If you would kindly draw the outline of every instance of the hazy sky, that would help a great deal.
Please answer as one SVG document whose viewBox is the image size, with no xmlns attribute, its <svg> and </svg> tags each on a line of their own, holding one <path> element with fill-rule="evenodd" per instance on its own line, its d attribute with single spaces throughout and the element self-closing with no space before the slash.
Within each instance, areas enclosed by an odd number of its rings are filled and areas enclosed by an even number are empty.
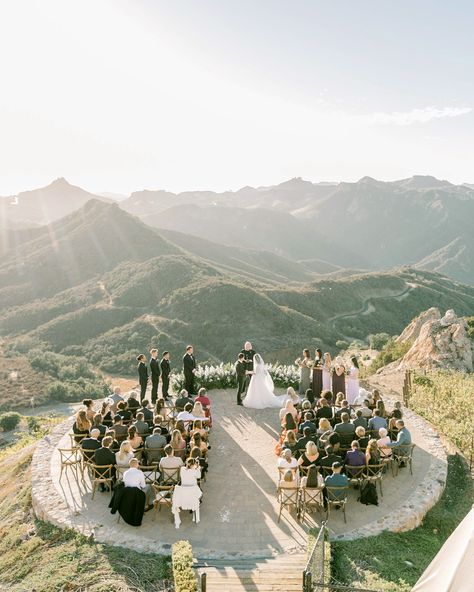
<svg viewBox="0 0 474 592">
<path fill-rule="evenodd" d="M 233 190 L 245 185 L 273 184 L 298 175 L 310 180 L 355 180 L 365 175 L 391 180 L 417 174 L 430 174 L 456 182 L 474 182 L 474 4 L 470 1 L 414 0 L 374 1 L 182 0 L 0 0 L 0 196 L 44 185 L 59 176 L 92 191 L 130 192 L 144 188 Z"/>
</svg>

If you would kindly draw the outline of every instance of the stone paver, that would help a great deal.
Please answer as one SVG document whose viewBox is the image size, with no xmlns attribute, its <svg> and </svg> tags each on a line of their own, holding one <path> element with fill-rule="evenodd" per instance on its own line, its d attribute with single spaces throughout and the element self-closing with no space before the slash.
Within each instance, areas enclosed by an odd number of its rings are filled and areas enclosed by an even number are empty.
<svg viewBox="0 0 474 592">
<path fill-rule="evenodd" d="M 191 542 L 195 556 L 201 558 L 262 558 L 285 554 L 300 554 L 306 551 L 307 529 L 320 521 L 321 515 L 309 516 L 302 525 L 284 510 L 279 524 L 276 497 L 276 458 L 274 452 L 279 426 L 277 410 L 249 410 L 235 405 L 233 391 L 211 391 L 214 424 L 211 436 L 212 449 L 209 453 L 209 470 L 207 480 L 203 485 L 204 496 L 200 524 L 194 525 L 189 514 L 182 512 L 182 524 L 179 530 L 175 529 L 169 512 L 163 510 L 154 517 L 152 512 L 146 514 L 141 528 L 130 527 L 111 515 L 108 508 L 110 494 L 98 492 L 92 501 L 88 480 L 77 483 L 71 470 L 60 479 L 58 446 L 69 447 L 69 438 L 65 433 L 72 424 L 72 419 L 60 426 L 38 445 L 33 462 L 33 502 L 35 510 L 40 517 L 64 527 L 73 527 L 99 541 L 148 551 L 169 553 L 171 543 L 184 538 Z M 419 524 L 426 510 L 434 504 L 443 490 L 446 474 L 446 458 L 438 437 L 424 421 L 407 411 L 406 416 L 417 446 L 414 458 L 414 475 L 410 476 L 408 469 L 402 469 L 395 479 L 389 473 L 384 479 L 384 497 L 379 497 L 379 507 L 364 506 L 356 501 L 357 492 L 351 491 L 347 511 L 347 525 L 343 521 L 341 512 L 332 512 L 329 527 L 333 538 L 353 538 L 375 534 L 385 529 L 406 530 Z"/>
</svg>

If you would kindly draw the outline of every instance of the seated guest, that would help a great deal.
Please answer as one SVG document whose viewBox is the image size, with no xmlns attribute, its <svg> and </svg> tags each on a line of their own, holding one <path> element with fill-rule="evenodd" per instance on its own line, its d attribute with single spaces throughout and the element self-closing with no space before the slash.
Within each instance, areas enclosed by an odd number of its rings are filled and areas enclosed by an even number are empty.
<svg viewBox="0 0 474 592">
<path fill-rule="evenodd" d="M 75 420 L 72 427 L 74 434 L 78 436 L 83 436 L 88 435 L 91 428 L 91 422 L 87 419 L 86 410 L 81 410 L 77 412 Z M 74 440 L 79 443 L 83 438 L 79 437 Z"/>
<path fill-rule="evenodd" d="M 105 466 L 112 465 L 113 467 L 111 473 L 112 478 L 115 479 L 115 468 L 116 458 L 114 452 L 110 448 L 112 444 L 112 438 L 109 436 L 105 436 L 102 441 L 102 446 L 94 452 L 94 464 L 98 466 Z M 97 473 L 101 475 L 107 474 L 107 469 L 102 469 L 104 470 L 97 469 Z M 100 490 L 105 492 L 105 486 L 101 482 L 100 486 Z"/>
<path fill-rule="evenodd" d="M 192 431 L 191 429 L 190 434 L 191 438 L 195 433 L 199 433 L 202 439 L 206 440 L 208 436 L 208 435 L 207 429 L 203 428 L 202 421 L 200 420 L 195 420 L 193 423 Z"/>
<path fill-rule="evenodd" d="M 90 437 L 84 438 L 81 443 L 81 447 L 83 454 L 85 460 L 91 462 L 94 457 L 94 451 L 100 448 L 101 446 L 99 439 L 100 435 L 100 431 L 94 427 L 90 433 Z"/>
<path fill-rule="evenodd" d="M 333 399 L 334 399 L 332 391 L 328 390 L 323 390 L 321 393 L 321 399 L 323 399 L 327 401 L 329 407 L 333 406 L 332 405 Z"/>
<path fill-rule="evenodd" d="M 128 429 L 128 439 L 132 447 L 132 449 L 136 450 L 143 446 L 143 438 L 139 435 L 135 426 L 130 426 Z"/>
<path fill-rule="evenodd" d="M 195 433 L 192 437 L 191 439 L 190 446 L 199 448 L 200 451 L 202 456 L 205 456 L 209 447 L 205 441 L 203 441 L 199 433 Z"/>
<path fill-rule="evenodd" d="M 379 428 L 379 438 L 377 441 L 377 445 L 383 458 L 388 458 L 391 456 L 392 452 L 391 448 L 388 446 L 391 442 L 390 436 L 389 438 L 387 428 Z"/>
<path fill-rule="evenodd" d="M 99 413 L 94 414 L 93 425 L 92 427 L 99 430 L 100 434 L 101 437 L 105 435 L 107 429 L 106 425 L 103 425 L 103 419 L 101 414 Z"/>
<path fill-rule="evenodd" d="M 386 419 L 381 417 L 380 415 L 380 411 L 379 409 L 375 409 L 373 413 L 374 413 L 373 417 L 368 421 L 368 429 L 373 432 L 378 432 L 381 427 L 385 428 L 387 427 L 387 423 Z"/>
<path fill-rule="evenodd" d="M 362 409 L 358 409 L 356 412 L 356 417 L 351 421 L 355 428 L 359 427 L 363 427 L 365 431 L 366 428 L 367 429 L 368 424 L 367 419 L 368 418 L 364 417 L 363 418 Z"/>
<path fill-rule="evenodd" d="M 161 457 L 163 456 L 162 452 L 167 443 L 166 436 L 162 435 L 160 427 L 155 427 L 152 434 L 146 438 L 144 445 L 144 449 L 146 458 L 148 464 L 152 464 L 160 461 Z"/>
<path fill-rule="evenodd" d="M 358 473 L 358 468 L 366 465 L 366 458 L 363 452 L 360 451 L 359 444 L 355 439 L 351 445 L 351 449 L 346 454 L 345 461 L 346 473 L 349 477 Z"/>
<path fill-rule="evenodd" d="M 327 438 L 328 445 L 332 447 L 334 452 L 338 454 L 339 452 L 340 447 L 342 444 L 342 436 L 337 432 L 334 431 L 330 432 Z M 347 442 L 348 441 L 352 438 L 344 436 Z"/>
<path fill-rule="evenodd" d="M 124 422 L 126 422 L 132 419 L 132 414 L 130 410 L 128 409 L 128 405 L 126 401 L 120 401 L 117 406 L 118 408 L 116 416 L 120 416 Z"/>
<path fill-rule="evenodd" d="M 292 388 L 291 386 L 287 388 L 287 393 L 288 400 L 291 400 L 294 405 L 294 406 L 298 406 L 301 402 L 301 398 L 299 396 L 295 391 L 293 387 Z"/>
<path fill-rule="evenodd" d="M 200 388 L 198 392 L 198 395 L 194 402 L 200 402 L 204 410 L 209 409 L 210 409 L 211 405 L 211 402 L 207 395 L 206 389 L 204 388 Z"/>
<path fill-rule="evenodd" d="M 319 473 L 318 469 L 316 465 L 311 465 L 308 470 L 307 474 L 301 480 L 301 488 L 309 488 L 307 489 L 322 488 L 324 485 L 324 480 L 320 473 Z"/>
<path fill-rule="evenodd" d="M 86 414 L 87 419 L 92 423 L 95 413 L 93 406 L 93 402 L 92 399 L 84 399 L 82 402 L 85 408 Z"/>
<path fill-rule="evenodd" d="M 396 424 L 398 429 L 397 438 L 396 442 L 391 442 L 385 446 L 389 447 L 393 449 L 393 453 L 395 456 L 400 449 L 399 446 L 409 446 L 412 442 L 411 435 L 408 429 L 406 428 L 403 420 L 397 420 Z"/>
<path fill-rule="evenodd" d="M 127 401 L 128 408 L 132 415 L 134 417 L 137 411 L 141 406 L 140 403 L 137 398 L 139 394 L 135 391 L 131 391 L 131 392 Z"/>
<path fill-rule="evenodd" d="M 153 489 L 150 484 L 146 484 L 144 473 L 139 468 L 139 462 L 137 458 L 132 458 L 129 463 L 130 468 L 123 473 L 123 482 L 125 487 L 137 487 L 146 493 L 146 503 L 145 512 L 153 508 L 153 498 L 154 494 Z"/>
<path fill-rule="evenodd" d="M 137 431 L 140 436 L 144 436 L 148 434 L 149 432 L 149 428 L 148 423 L 144 421 L 144 416 L 142 412 L 138 412 L 136 415 L 136 420 L 133 424 Z"/>
<path fill-rule="evenodd" d="M 332 410 L 326 398 L 321 398 L 319 402 L 320 405 L 316 412 L 316 419 L 326 418 L 327 419 L 331 420 L 333 415 Z"/>
<path fill-rule="evenodd" d="M 342 420 L 342 416 L 344 413 L 348 415 L 348 421 L 350 421 L 351 415 L 351 410 L 350 408 L 347 400 L 343 400 L 341 408 L 336 410 L 334 414 L 334 420 L 337 424 L 337 422 Z"/>
<path fill-rule="evenodd" d="M 366 434 L 365 428 L 361 426 L 360 426 L 358 427 L 357 427 L 355 432 L 356 438 L 360 448 L 366 449 L 369 441 L 369 437 Z"/>
<path fill-rule="evenodd" d="M 184 463 L 181 457 L 174 456 L 174 451 L 172 446 L 169 444 L 164 447 L 164 451 L 166 456 L 161 459 L 159 463 L 159 467 L 162 472 L 168 469 L 172 470 L 173 469 L 180 468 Z"/>
<path fill-rule="evenodd" d="M 109 399 L 107 399 L 103 401 L 101 409 L 100 414 L 102 417 L 102 423 L 108 426 L 112 425 L 113 419 L 113 414 L 110 407 L 110 403 Z"/>
<path fill-rule="evenodd" d="M 126 440 L 121 443 L 119 451 L 115 453 L 115 463 L 117 467 L 124 468 L 128 468 L 130 460 L 134 457 L 134 453 L 132 449 L 131 445 L 129 441 Z"/>
<path fill-rule="evenodd" d="M 178 528 L 181 522 L 179 514 L 181 508 L 194 511 L 193 519 L 198 524 L 200 520 L 200 500 L 202 493 L 198 485 L 198 481 L 201 477 L 201 472 L 200 465 L 198 460 L 189 458 L 180 470 L 181 485 L 176 485 L 173 493 L 172 504 L 172 512 L 175 518 L 175 527 Z"/>
<path fill-rule="evenodd" d="M 327 476 L 324 481 L 326 486 L 323 492 L 324 504 L 326 508 L 327 504 L 328 493 L 326 488 L 336 487 L 340 487 L 347 488 L 349 484 L 347 476 L 341 473 L 342 467 L 342 463 L 337 461 L 332 464 L 332 474 Z M 341 490 L 333 491 L 329 494 L 331 500 L 343 499 L 345 496 L 345 492 Z"/>
<path fill-rule="evenodd" d="M 108 429 L 106 433 L 106 436 L 108 436 L 112 439 L 112 443 L 110 447 L 110 448 L 114 454 L 119 451 L 120 447 L 120 443 L 117 441 L 114 429 Z"/>
<path fill-rule="evenodd" d="M 278 486 L 279 488 L 290 489 L 297 489 L 298 487 L 298 481 L 296 478 L 295 473 L 291 470 L 289 469 L 284 473 L 283 478 L 279 481 Z"/>
<path fill-rule="evenodd" d="M 168 431 L 167 425 L 164 419 L 161 415 L 155 415 L 153 421 L 153 427 L 152 429 L 156 427 L 160 427 L 162 435 L 167 437 L 168 440 L 169 433 L 169 429 Z"/>
<path fill-rule="evenodd" d="M 343 412 L 340 417 L 341 417 L 341 423 L 337 423 L 334 428 L 334 431 L 346 439 L 352 438 L 355 434 L 355 429 L 354 425 L 350 422 L 350 418 L 349 413 Z"/>
<path fill-rule="evenodd" d="M 121 388 L 117 386 L 118 387 L 114 387 L 113 392 L 108 398 L 110 403 L 110 408 L 113 416 L 117 412 L 118 408 L 117 406 L 119 402 L 123 401 L 124 399 L 122 395 Z"/>
<path fill-rule="evenodd" d="M 193 404 L 188 402 L 185 406 L 184 410 L 179 412 L 177 416 L 177 420 L 180 421 L 187 422 L 192 421 L 194 420 L 194 416 L 192 412 L 193 408 Z"/>
<path fill-rule="evenodd" d="M 293 434 L 296 436 L 297 440 L 296 442 L 297 446 L 296 450 L 301 450 L 305 448 L 307 443 L 311 441 L 311 442 L 315 442 L 316 438 L 316 435 L 312 434 L 311 433 L 310 428 L 306 427 L 303 429 L 303 433 L 300 437 L 292 431 L 288 432 L 288 434 Z"/>
<path fill-rule="evenodd" d="M 336 399 L 334 405 L 335 407 L 339 409 L 343 407 L 343 403 L 345 399 L 345 397 L 344 393 L 340 392 L 338 394 L 337 392 Z"/>
<path fill-rule="evenodd" d="M 381 399 L 380 391 L 377 389 L 373 389 L 372 394 L 372 398 L 369 406 L 373 409 L 375 409 L 377 404 L 378 400 L 382 400 Z"/>
<path fill-rule="evenodd" d="M 191 413 L 194 418 L 205 418 L 206 416 L 202 405 L 200 401 L 195 401 L 194 405 L 192 409 Z"/>
<path fill-rule="evenodd" d="M 119 440 L 127 436 L 128 430 L 127 426 L 123 425 L 122 418 L 121 416 L 117 414 L 114 418 L 113 423 L 113 429 L 115 433 L 115 435 Z"/>
<path fill-rule="evenodd" d="M 284 432 L 285 430 L 287 431 L 291 430 L 293 431 L 297 431 L 297 426 L 294 418 L 292 414 L 290 413 L 291 412 L 287 413 L 284 419 L 284 421 L 282 425 Z"/>
<path fill-rule="evenodd" d="M 204 476 L 207 472 L 208 468 L 208 464 L 206 459 L 201 453 L 200 449 L 197 447 L 193 447 L 191 450 L 189 457 L 191 459 L 198 460 L 199 462 L 200 467 L 201 471 L 201 475 Z"/>
<path fill-rule="evenodd" d="M 292 415 L 295 422 L 298 423 L 299 419 L 299 414 L 293 403 L 291 399 L 287 399 L 285 402 L 284 407 L 280 410 L 279 415 L 281 426 L 284 427 L 285 418 L 289 412 Z"/>
<path fill-rule="evenodd" d="M 313 442 L 308 442 L 306 445 L 305 451 L 298 460 L 298 466 L 308 467 L 312 465 L 318 465 L 319 453 L 316 444 Z"/>
<path fill-rule="evenodd" d="M 389 419 L 387 430 L 388 428 L 388 434 L 391 440 L 396 440 L 398 432 L 397 423 L 398 420 L 393 417 Z"/>
<path fill-rule="evenodd" d="M 299 444 L 301 442 L 296 440 L 295 432 L 290 430 L 290 431 L 286 432 L 286 436 L 282 444 L 282 450 L 286 448 L 290 449 L 293 455 L 296 455 L 298 449 L 305 447 Z"/>
<path fill-rule="evenodd" d="M 174 451 L 175 450 L 182 450 L 186 448 L 186 443 L 182 436 L 181 432 L 177 429 L 174 429 L 172 433 L 172 437 L 170 443 Z"/>
<path fill-rule="evenodd" d="M 142 406 L 137 410 L 137 414 L 139 412 L 143 413 L 144 419 L 149 425 L 152 425 L 154 415 L 152 410 L 149 407 L 149 401 L 145 398 L 142 402 Z"/>
<path fill-rule="evenodd" d="M 287 447 L 282 453 L 280 457 L 277 462 L 278 469 L 279 468 L 292 469 L 296 470 L 298 466 L 298 462 L 293 456 L 290 450 Z"/>
<path fill-rule="evenodd" d="M 307 412 L 312 413 L 313 413 L 313 410 L 310 401 L 306 399 L 305 399 L 302 401 L 301 408 L 303 415 Z"/>
<path fill-rule="evenodd" d="M 372 410 L 370 407 L 370 401 L 367 399 L 365 399 L 363 404 L 360 410 L 363 417 L 367 419 L 371 418 L 372 416 Z"/>
<path fill-rule="evenodd" d="M 187 440 L 187 439 L 189 435 L 188 430 L 183 420 L 177 420 L 175 425 L 175 429 L 179 431 L 184 439 Z"/>
<path fill-rule="evenodd" d="M 315 424 L 310 420 L 312 420 L 312 416 L 310 413 L 306 413 L 304 418 L 305 420 L 300 424 L 299 428 L 299 432 L 303 431 L 306 426 L 310 429 L 311 434 L 316 434 L 317 430 Z"/>
<path fill-rule="evenodd" d="M 394 407 L 390 415 L 390 417 L 397 419 L 402 419 L 403 417 L 402 406 L 401 402 L 397 401 L 394 403 Z"/>
<path fill-rule="evenodd" d="M 325 448 L 325 455 L 320 459 L 319 464 L 322 467 L 331 468 L 334 462 L 338 462 L 342 464 L 342 458 L 334 453 L 333 449 L 330 445 Z"/>
<path fill-rule="evenodd" d="M 380 417 L 387 419 L 388 418 L 388 414 L 385 408 L 385 407 L 384 403 L 382 399 L 379 399 L 377 402 L 376 407 L 380 412 Z"/>
<path fill-rule="evenodd" d="M 365 456 L 367 465 L 378 465 L 381 461 L 381 454 L 377 444 L 377 439 L 370 439 L 367 447 Z"/>
<path fill-rule="evenodd" d="M 305 399 L 306 399 L 310 402 L 312 407 L 314 406 L 315 402 L 315 397 L 312 389 L 310 388 L 305 391 Z"/>
<path fill-rule="evenodd" d="M 328 434 L 332 432 L 333 428 L 330 423 L 329 419 L 322 417 L 319 421 L 317 432 L 318 437 L 320 437 L 324 434 Z"/>
<path fill-rule="evenodd" d="M 191 402 L 191 398 L 190 398 L 187 390 L 183 388 L 180 392 L 178 397 L 175 402 L 175 407 L 177 412 L 183 411 L 186 405 Z"/>
<path fill-rule="evenodd" d="M 155 415 L 159 415 L 163 417 L 164 421 L 165 420 L 169 418 L 169 409 L 167 408 L 165 399 L 163 397 L 159 397 L 161 398 L 158 398 L 155 407 Z"/>
</svg>

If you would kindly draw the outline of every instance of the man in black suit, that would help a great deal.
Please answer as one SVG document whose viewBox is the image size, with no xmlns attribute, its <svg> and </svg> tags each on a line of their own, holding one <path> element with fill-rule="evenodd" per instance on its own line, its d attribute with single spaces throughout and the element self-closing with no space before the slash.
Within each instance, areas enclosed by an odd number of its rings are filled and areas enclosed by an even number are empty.
<svg viewBox="0 0 474 592">
<path fill-rule="evenodd" d="M 100 466 L 113 465 L 111 473 L 112 478 L 115 480 L 115 466 L 116 460 L 114 452 L 110 448 L 112 444 L 113 440 L 110 436 L 105 436 L 102 441 L 102 447 L 96 450 L 94 454 L 94 464 Z M 108 474 L 106 469 L 100 470 L 100 468 L 97 472 L 102 475 L 103 474 Z M 103 491 L 105 490 L 105 486 L 101 482 L 100 486 L 100 490 Z"/>
<path fill-rule="evenodd" d="M 100 430 L 96 428 L 93 428 L 90 433 L 90 437 L 84 438 L 81 443 L 82 453 L 86 461 L 91 462 L 93 461 L 95 451 L 102 447 L 99 441 L 100 434 Z"/>
<path fill-rule="evenodd" d="M 193 346 L 188 345 L 186 349 L 186 353 L 183 357 L 183 366 L 184 376 L 185 382 L 184 387 L 188 392 L 190 396 L 195 395 L 195 384 L 194 386 L 195 377 L 196 363 L 193 351 Z"/>
<path fill-rule="evenodd" d="M 138 366 L 137 370 L 138 370 L 140 389 L 140 402 L 145 398 L 148 381 L 148 372 L 146 362 L 146 358 L 144 354 L 139 354 L 141 355 L 137 356 Z"/>
<path fill-rule="evenodd" d="M 154 348 L 150 352 L 151 357 L 150 362 L 150 367 L 152 387 L 151 392 L 151 400 L 153 405 L 156 403 L 157 399 L 158 388 L 160 375 L 160 364 L 158 360 L 158 349 Z"/>
<path fill-rule="evenodd" d="M 236 361 L 235 368 L 238 388 L 237 393 L 237 405 L 242 405 L 242 401 L 241 397 L 245 390 L 246 374 L 246 365 L 244 359 L 244 354 L 240 352 L 237 362 Z"/>
<path fill-rule="evenodd" d="M 323 467 L 330 468 L 334 462 L 341 462 L 342 464 L 342 460 L 341 456 L 334 454 L 332 446 L 326 446 L 325 451 L 325 456 L 321 459 L 319 463 L 321 467 Z"/>
<path fill-rule="evenodd" d="M 256 352 L 252 348 L 252 344 L 247 341 L 244 345 L 244 349 L 240 353 L 244 355 L 244 361 L 247 372 L 253 372 L 253 360 Z M 247 374 L 245 384 L 245 391 L 247 391 L 251 378 L 251 374 Z"/>
<path fill-rule="evenodd" d="M 169 393 L 168 393 L 170 378 L 170 355 L 168 351 L 164 351 L 160 365 L 162 382 L 162 394 L 166 401 L 169 397 Z"/>
</svg>

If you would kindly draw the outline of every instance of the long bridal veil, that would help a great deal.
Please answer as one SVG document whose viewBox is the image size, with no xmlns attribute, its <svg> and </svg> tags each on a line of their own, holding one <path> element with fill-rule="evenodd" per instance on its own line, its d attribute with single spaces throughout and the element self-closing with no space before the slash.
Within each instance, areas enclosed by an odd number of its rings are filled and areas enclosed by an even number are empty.
<svg viewBox="0 0 474 592">
<path fill-rule="evenodd" d="M 254 370 L 256 375 L 259 375 L 263 374 L 266 386 L 273 394 L 274 390 L 274 384 L 269 372 L 266 368 L 263 359 L 259 354 L 255 354 L 254 359 Z"/>
<path fill-rule="evenodd" d="M 273 381 L 268 371 L 262 358 L 259 354 L 255 354 L 253 361 L 254 374 L 252 375 L 246 396 L 242 402 L 245 407 L 257 409 L 272 408 L 278 408 L 283 405 L 286 395 L 278 396 L 274 396 L 274 386 Z"/>
</svg>

